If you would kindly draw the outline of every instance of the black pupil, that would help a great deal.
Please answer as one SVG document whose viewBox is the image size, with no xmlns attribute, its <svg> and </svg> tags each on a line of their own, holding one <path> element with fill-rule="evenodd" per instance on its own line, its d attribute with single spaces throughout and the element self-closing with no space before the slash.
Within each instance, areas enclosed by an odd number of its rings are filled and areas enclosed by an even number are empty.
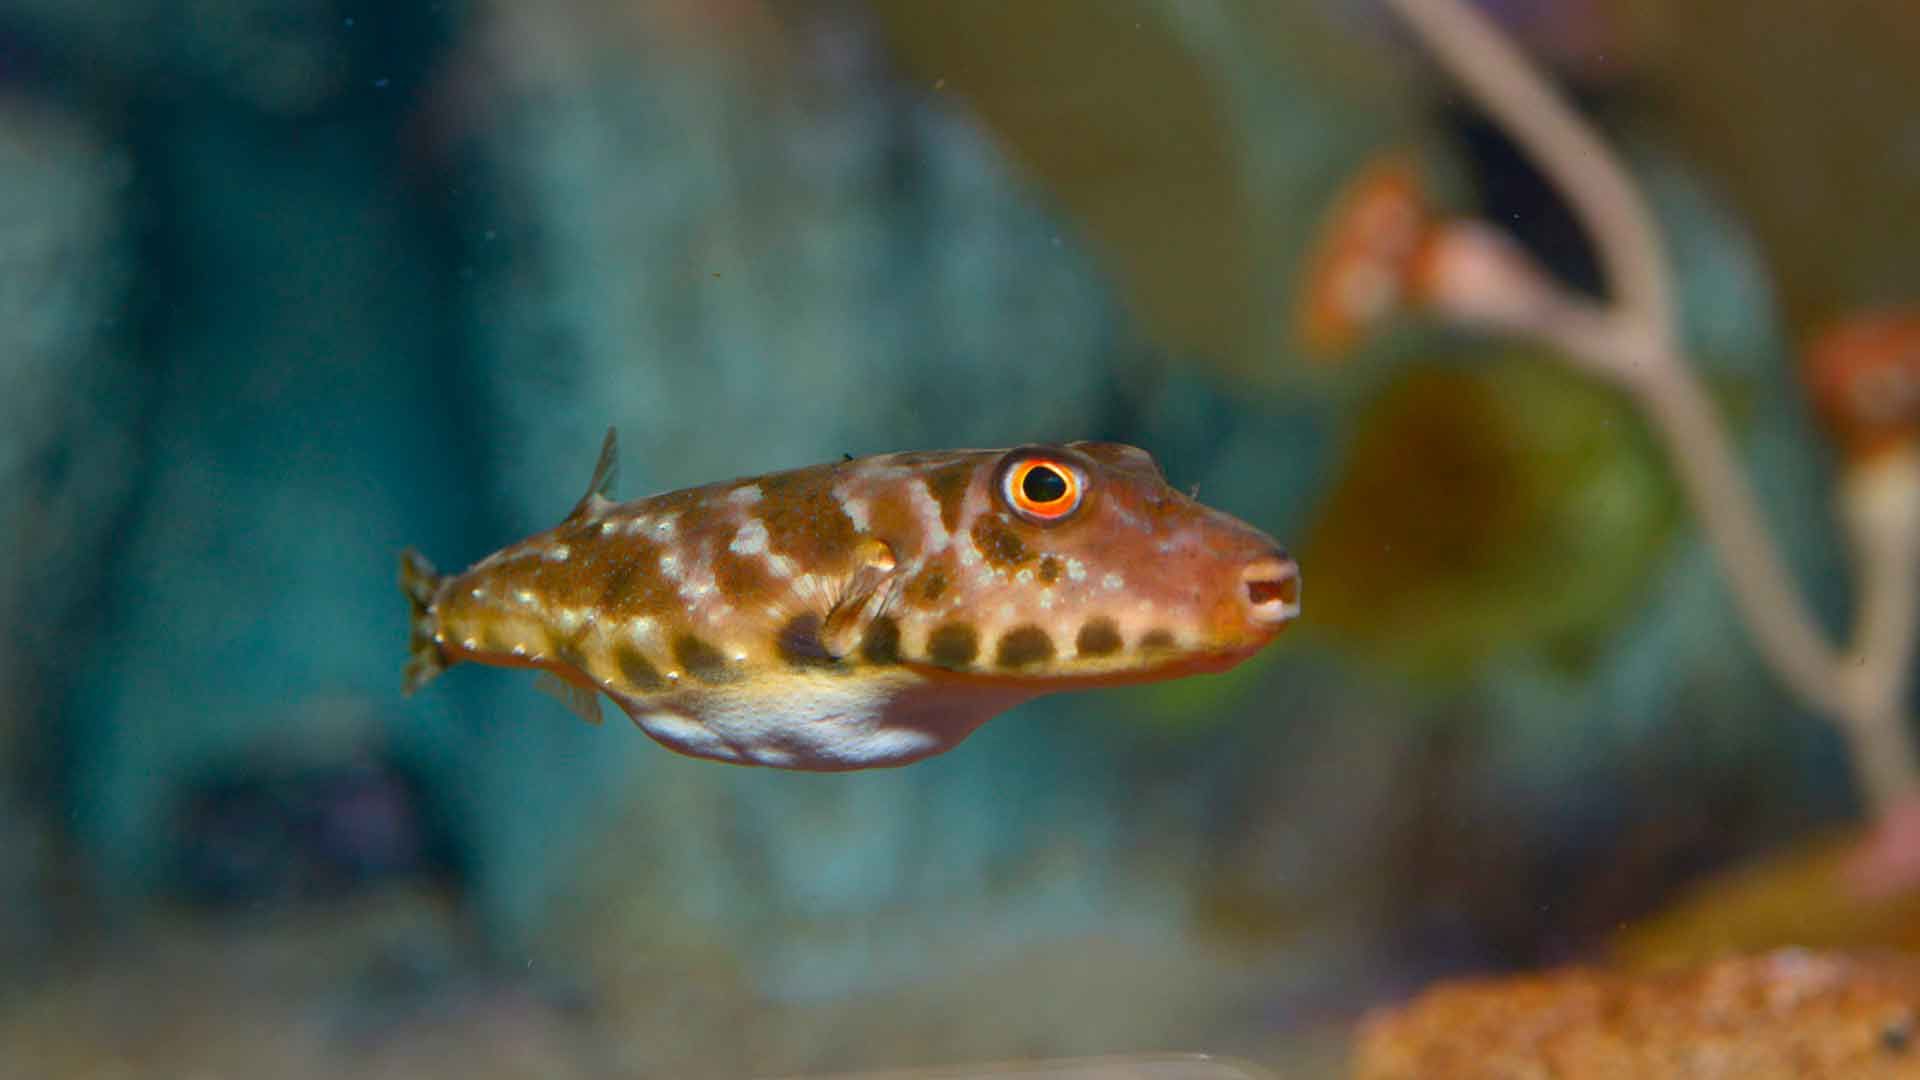
<svg viewBox="0 0 1920 1080">
<path fill-rule="evenodd" d="M 1066 479 L 1056 468 L 1040 466 L 1029 470 L 1022 480 L 1022 492 L 1027 499 L 1037 504 L 1049 504 L 1062 499 L 1067 493 L 1068 487 Z"/>
</svg>

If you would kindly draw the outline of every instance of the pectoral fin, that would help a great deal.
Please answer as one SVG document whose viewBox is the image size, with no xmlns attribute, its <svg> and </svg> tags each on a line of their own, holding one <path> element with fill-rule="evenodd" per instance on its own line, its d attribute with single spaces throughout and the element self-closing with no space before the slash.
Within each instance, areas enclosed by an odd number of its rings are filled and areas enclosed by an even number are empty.
<svg viewBox="0 0 1920 1080">
<path fill-rule="evenodd" d="M 860 563 L 850 579 L 840 599 L 828 613 L 820 628 L 820 643 L 828 654 L 836 660 L 845 657 L 856 649 L 873 621 L 885 608 L 895 576 L 896 560 L 890 547 L 879 539 L 870 539 L 863 542 Z"/>
</svg>

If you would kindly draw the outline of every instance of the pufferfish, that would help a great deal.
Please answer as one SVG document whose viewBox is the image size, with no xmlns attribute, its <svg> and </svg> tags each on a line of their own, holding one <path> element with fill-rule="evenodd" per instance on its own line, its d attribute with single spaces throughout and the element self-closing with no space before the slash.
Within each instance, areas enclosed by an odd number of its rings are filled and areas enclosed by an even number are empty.
<svg viewBox="0 0 1920 1080">
<path fill-rule="evenodd" d="M 1147 682 L 1230 668 L 1268 644 L 1301 610 L 1296 563 L 1266 534 L 1171 488 L 1150 454 L 1109 442 L 891 454 L 824 464 L 620 502 L 608 498 L 617 454 L 610 429 L 587 492 L 559 526 L 504 548 L 457 575 L 440 575 L 414 550 L 402 553 L 400 579 L 412 611 L 411 648 L 403 685 L 410 694 L 459 661 L 543 670 L 542 682 L 591 722 L 600 719 L 599 694 L 612 699 L 645 733 L 672 750 L 699 758 L 800 770 L 837 771 L 906 764 L 951 749 L 990 718 L 1039 695 L 1077 688 Z"/>
</svg>

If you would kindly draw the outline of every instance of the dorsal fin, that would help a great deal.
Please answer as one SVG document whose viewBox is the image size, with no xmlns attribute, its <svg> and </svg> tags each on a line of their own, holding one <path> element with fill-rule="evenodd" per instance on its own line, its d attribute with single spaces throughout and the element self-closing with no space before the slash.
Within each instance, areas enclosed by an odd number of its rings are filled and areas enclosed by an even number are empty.
<svg viewBox="0 0 1920 1080">
<path fill-rule="evenodd" d="M 568 516 L 569 520 L 591 515 L 610 501 L 609 494 L 617 477 L 618 467 L 618 448 L 616 427 L 610 426 L 605 435 L 598 459 L 587 490 Z"/>
</svg>

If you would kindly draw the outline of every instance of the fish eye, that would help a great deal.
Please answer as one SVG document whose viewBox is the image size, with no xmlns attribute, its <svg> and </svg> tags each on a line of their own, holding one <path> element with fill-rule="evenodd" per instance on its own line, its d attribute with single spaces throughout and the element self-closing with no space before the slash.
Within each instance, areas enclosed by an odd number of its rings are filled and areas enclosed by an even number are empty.
<svg viewBox="0 0 1920 1080">
<path fill-rule="evenodd" d="M 1037 523 L 1058 522 L 1073 513 L 1082 502 L 1085 484 L 1079 471 L 1066 463 L 1042 457 L 1020 460 L 1004 474 L 1003 493 L 1006 502 L 1022 517 Z"/>
</svg>

